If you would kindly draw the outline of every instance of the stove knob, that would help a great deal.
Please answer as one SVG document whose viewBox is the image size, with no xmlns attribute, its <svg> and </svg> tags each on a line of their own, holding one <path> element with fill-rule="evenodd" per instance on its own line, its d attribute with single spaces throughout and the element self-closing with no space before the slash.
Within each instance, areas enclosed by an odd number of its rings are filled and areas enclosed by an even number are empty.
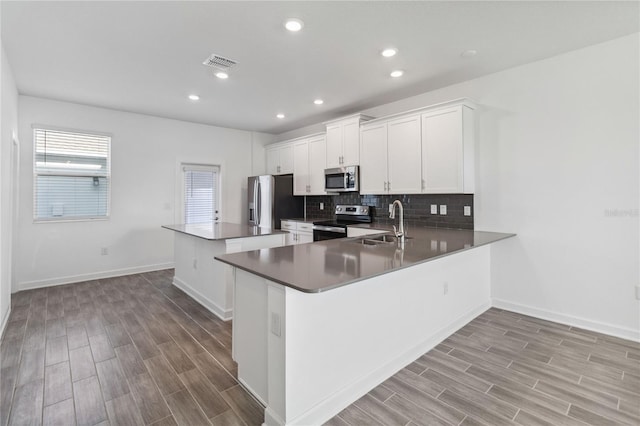
<svg viewBox="0 0 640 426">
<path fill-rule="evenodd" d="M 342 207 L 337 207 L 336 211 L 337 210 L 338 211 L 342 211 Z"/>
<path fill-rule="evenodd" d="M 368 210 L 367 208 L 363 208 L 362 211 L 363 214 L 367 214 Z"/>
</svg>

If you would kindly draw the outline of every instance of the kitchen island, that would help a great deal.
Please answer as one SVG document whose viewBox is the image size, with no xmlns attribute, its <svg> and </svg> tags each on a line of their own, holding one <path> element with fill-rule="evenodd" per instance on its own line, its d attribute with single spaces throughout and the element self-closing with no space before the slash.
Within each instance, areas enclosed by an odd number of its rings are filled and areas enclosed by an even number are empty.
<svg viewBox="0 0 640 426">
<path fill-rule="evenodd" d="M 218 256 L 219 260 L 235 267 L 234 300 L 233 355 L 238 365 L 238 378 L 265 406 L 265 424 L 270 425 L 299 424 L 322 424 L 358 398 L 430 349 L 490 306 L 490 244 L 514 236 L 510 234 L 431 228 L 413 228 L 403 247 L 387 234 L 340 239 Z"/>
<path fill-rule="evenodd" d="M 282 231 L 224 222 L 218 223 L 164 225 L 163 228 L 175 231 L 174 247 L 175 269 L 173 284 L 184 291 L 217 316 L 224 320 L 231 320 L 233 313 L 233 269 L 213 258 L 217 255 L 264 248 L 284 246 L 286 233 Z"/>
</svg>

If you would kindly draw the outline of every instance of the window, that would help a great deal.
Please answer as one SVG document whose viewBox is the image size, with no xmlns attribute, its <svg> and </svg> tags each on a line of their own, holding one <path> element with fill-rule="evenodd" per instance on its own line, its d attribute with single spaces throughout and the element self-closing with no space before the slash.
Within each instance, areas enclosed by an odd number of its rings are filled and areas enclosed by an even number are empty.
<svg viewBox="0 0 640 426">
<path fill-rule="evenodd" d="M 75 220 L 105 218 L 109 217 L 110 179 L 110 136 L 68 131 L 63 131 L 34 127 L 34 219 L 38 221 L 63 220 Z"/>
<path fill-rule="evenodd" d="M 219 177 L 220 171 L 218 166 L 185 164 L 183 166 L 183 207 L 184 224 L 208 223 L 217 222 L 219 218 Z"/>
</svg>

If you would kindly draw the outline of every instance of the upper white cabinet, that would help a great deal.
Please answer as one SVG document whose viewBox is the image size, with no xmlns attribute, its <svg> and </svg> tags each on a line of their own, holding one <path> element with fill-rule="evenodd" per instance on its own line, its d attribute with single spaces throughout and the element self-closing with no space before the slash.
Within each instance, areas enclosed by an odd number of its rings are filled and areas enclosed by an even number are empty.
<svg viewBox="0 0 640 426">
<path fill-rule="evenodd" d="M 464 104 L 449 108 L 422 113 L 422 176 L 425 193 L 474 193 L 474 137 L 473 110 Z"/>
<path fill-rule="evenodd" d="M 421 160 L 420 156 L 421 148 L 420 115 L 412 115 L 387 122 L 387 156 L 388 176 L 387 191 L 391 194 L 400 194 L 421 193 Z"/>
<path fill-rule="evenodd" d="M 360 194 L 398 194 L 421 193 L 421 149 L 420 114 L 415 114 L 388 121 L 367 124 L 363 124 L 361 131 Z"/>
<path fill-rule="evenodd" d="M 361 129 L 361 143 L 360 174 L 360 194 L 382 194 L 387 193 L 387 184 L 388 180 L 387 165 L 387 123 L 365 124 Z"/>
<path fill-rule="evenodd" d="M 294 163 L 293 145 L 285 143 L 286 144 L 278 144 L 270 146 L 266 148 L 266 153 L 267 173 L 275 175 L 293 173 Z"/>
<path fill-rule="evenodd" d="M 325 134 L 322 134 L 295 141 L 293 144 L 294 160 L 294 195 L 324 195 L 324 175 L 326 152 Z"/>
<path fill-rule="evenodd" d="M 461 100 L 434 107 L 417 110 L 387 118 L 378 119 L 362 124 L 360 132 L 360 186 L 362 194 L 456 193 L 474 193 L 474 120 L 472 104 Z"/>
<path fill-rule="evenodd" d="M 358 114 L 337 120 L 323 123 L 326 125 L 326 168 L 331 168 L 354 165 L 360 164 L 359 142 L 361 122 L 371 118 L 360 114 Z"/>
</svg>

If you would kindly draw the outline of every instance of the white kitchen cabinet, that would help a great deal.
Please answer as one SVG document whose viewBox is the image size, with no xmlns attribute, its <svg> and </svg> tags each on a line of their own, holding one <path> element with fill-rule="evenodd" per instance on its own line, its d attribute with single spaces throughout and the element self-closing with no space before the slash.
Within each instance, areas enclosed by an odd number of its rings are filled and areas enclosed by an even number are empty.
<svg viewBox="0 0 640 426">
<path fill-rule="evenodd" d="M 360 194 L 398 194 L 421 193 L 421 149 L 420 114 L 415 114 L 388 121 L 362 125 L 361 133 Z"/>
<path fill-rule="evenodd" d="M 326 128 L 326 168 L 331 168 L 355 165 L 360 165 L 360 159 L 359 148 L 360 126 L 361 122 L 371 118 L 360 114 L 347 117 L 329 122 L 325 122 Z"/>
<path fill-rule="evenodd" d="M 421 116 L 418 114 L 392 120 L 387 123 L 387 162 L 388 172 L 387 193 L 392 194 L 408 194 L 421 192 Z"/>
<path fill-rule="evenodd" d="M 361 129 L 361 134 L 360 181 L 360 194 L 383 194 L 387 192 L 387 183 L 388 179 L 387 168 L 387 122 L 372 124 L 364 125 Z"/>
<path fill-rule="evenodd" d="M 294 177 L 293 182 L 293 195 L 307 195 L 309 191 L 309 147 L 308 140 L 304 139 L 294 143 L 293 147 L 294 159 L 294 166 L 293 173 Z"/>
<path fill-rule="evenodd" d="M 323 195 L 327 193 L 324 190 L 324 174 L 326 154 L 326 148 L 325 135 L 322 134 L 299 140 L 293 143 L 294 157 L 294 195 Z"/>
<path fill-rule="evenodd" d="M 474 136 L 473 109 L 465 105 L 458 105 L 453 107 L 422 113 L 422 169 L 423 193 L 474 193 Z"/>
<path fill-rule="evenodd" d="M 293 173 L 294 162 L 293 143 L 286 143 L 284 144 L 279 144 L 267 147 L 266 150 L 267 173 L 275 175 Z"/>
<path fill-rule="evenodd" d="M 288 231 L 285 242 L 285 245 L 289 245 L 300 244 L 306 243 L 313 242 L 313 223 L 294 221 L 296 220 L 281 220 L 281 229 Z"/>
</svg>

